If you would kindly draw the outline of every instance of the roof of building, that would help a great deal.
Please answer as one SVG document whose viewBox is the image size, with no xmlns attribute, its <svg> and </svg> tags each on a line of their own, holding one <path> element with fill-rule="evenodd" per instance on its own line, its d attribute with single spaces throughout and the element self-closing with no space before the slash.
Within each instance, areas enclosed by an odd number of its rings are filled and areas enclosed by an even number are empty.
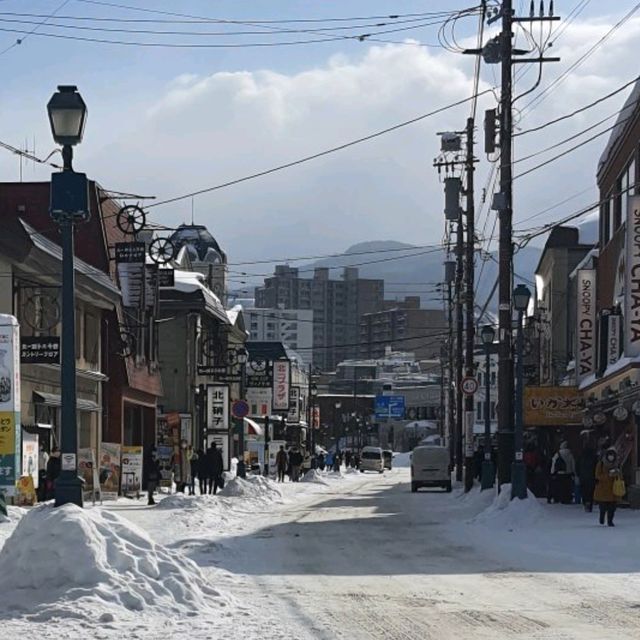
<svg viewBox="0 0 640 640">
<path fill-rule="evenodd" d="M 229 318 L 220 300 L 209 288 L 206 284 L 205 278 L 200 272 L 186 271 L 174 269 L 174 285 L 171 287 L 162 287 L 161 290 L 163 299 L 167 300 L 167 292 L 173 290 L 185 294 L 198 294 L 204 303 L 206 309 L 225 324 L 230 324 Z"/>
<path fill-rule="evenodd" d="M 225 264 L 227 259 L 225 254 L 215 239 L 204 225 L 186 224 L 182 224 L 178 228 L 170 237 L 171 242 L 173 243 L 178 251 L 184 247 L 186 247 L 192 261 L 201 262 L 208 262 L 214 264 Z"/>
</svg>

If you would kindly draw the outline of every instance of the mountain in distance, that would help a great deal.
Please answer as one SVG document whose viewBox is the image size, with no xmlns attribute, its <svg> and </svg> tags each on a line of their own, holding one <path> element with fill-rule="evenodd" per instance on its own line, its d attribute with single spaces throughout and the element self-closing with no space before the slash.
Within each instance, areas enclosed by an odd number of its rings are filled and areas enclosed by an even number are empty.
<svg viewBox="0 0 640 640">
<path fill-rule="evenodd" d="M 442 306 L 441 295 L 435 292 L 434 285 L 444 280 L 444 263 L 447 254 L 440 248 L 425 248 L 401 242 L 388 240 L 361 242 L 350 247 L 339 257 L 325 258 L 300 266 L 301 277 L 312 277 L 314 268 L 325 267 L 332 269 L 331 278 L 340 278 L 343 266 L 358 267 L 360 278 L 385 279 L 385 299 L 403 300 L 405 296 L 420 295 L 423 308 L 438 308 Z M 475 273 L 477 293 L 477 304 L 483 305 L 494 286 L 498 273 L 497 252 L 492 252 L 492 258 L 477 256 Z M 533 246 L 526 246 L 518 251 L 514 257 L 515 273 L 515 283 L 523 282 L 533 288 L 534 272 L 541 254 L 541 248 Z M 489 309 L 497 309 L 497 293 L 494 293 Z"/>
</svg>

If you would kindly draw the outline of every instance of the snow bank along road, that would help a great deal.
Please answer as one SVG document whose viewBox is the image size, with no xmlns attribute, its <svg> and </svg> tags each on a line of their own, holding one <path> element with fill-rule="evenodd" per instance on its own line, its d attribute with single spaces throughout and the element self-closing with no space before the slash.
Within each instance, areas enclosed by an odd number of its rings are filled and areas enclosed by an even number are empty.
<svg viewBox="0 0 640 640">
<path fill-rule="evenodd" d="M 408 470 L 401 467 L 383 475 L 324 476 L 308 483 L 278 485 L 255 477 L 251 483 L 231 482 L 221 497 L 170 496 L 154 509 L 124 499 L 86 516 L 71 512 L 58 525 L 76 524 L 76 543 L 95 550 L 86 556 L 101 577 L 101 588 L 77 589 L 55 582 L 54 592 L 20 590 L 11 597 L 22 600 L 22 612 L 0 607 L 0 638 L 163 638 L 285 639 L 467 639 L 588 640 L 640 638 L 640 552 L 636 534 L 640 529 L 640 516 L 633 512 L 619 512 L 615 529 L 599 528 L 594 514 L 586 514 L 578 507 L 541 504 L 534 500 L 509 504 L 487 492 L 445 494 L 437 491 L 410 492 Z M 139 593 L 139 607 L 132 612 L 126 603 L 127 583 Z M 38 520 L 58 517 L 44 511 L 32 519 L 31 533 L 39 535 Z M 0 524 L 0 546 L 16 522 Z M 29 553 L 19 562 L 9 561 L 14 571 L 28 565 Z M 98 542 L 93 528 L 103 531 L 108 547 Z M 23 586 L 39 581 L 36 567 Z M 166 599 L 170 591 L 181 597 L 174 605 Z M 11 537 L 5 547 L 19 551 Z M 115 567 L 109 562 L 114 555 L 121 560 Z"/>
</svg>

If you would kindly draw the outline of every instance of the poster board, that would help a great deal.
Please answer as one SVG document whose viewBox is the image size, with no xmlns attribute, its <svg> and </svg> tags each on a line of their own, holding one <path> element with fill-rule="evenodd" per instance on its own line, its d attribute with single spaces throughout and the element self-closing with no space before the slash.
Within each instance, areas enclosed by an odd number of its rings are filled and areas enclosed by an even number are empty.
<svg viewBox="0 0 640 640">
<path fill-rule="evenodd" d="M 8 497 L 16 496 L 16 483 L 18 479 L 21 464 L 20 425 L 20 403 L 21 399 L 20 382 L 20 340 L 19 323 L 14 316 L 6 314 L 0 314 L 0 493 Z"/>
<path fill-rule="evenodd" d="M 38 488 L 39 475 L 38 470 L 39 438 L 37 434 L 32 434 L 23 430 L 22 435 L 22 476 L 30 476 L 33 480 L 33 484 L 34 488 Z"/>
<path fill-rule="evenodd" d="M 120 487 L 121 467 L 121 445 L 118 443 L 108 443 L 102 442 L 100 445 L 99 468 L 99 480 L 102 498 L 105 500 L 113 500 L 117 499 Z"/>
<path fill-rule="evenodd" d="M 143 446 L 122 446 L 122 491 L 124 495 L 133 494 L 139 496 L 142 484 L 143 460 Z"/>
<path fill-rule="evenodd" d="M 91 500 L 95 505 L 96 499 L 102 502 L 101 490 L 95 458 L 95 451 L 91 448 L 80 448 L 78 451 L 78 472 L 84 481 L 84 500 Z"/>
</svg>

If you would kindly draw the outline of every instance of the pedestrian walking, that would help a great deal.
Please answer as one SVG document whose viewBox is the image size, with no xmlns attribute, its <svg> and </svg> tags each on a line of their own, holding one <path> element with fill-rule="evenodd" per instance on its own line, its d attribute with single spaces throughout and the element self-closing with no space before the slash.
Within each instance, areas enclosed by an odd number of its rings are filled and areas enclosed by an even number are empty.
<svg viewBox="0 0 640 640">
<path fill-rule="evenodd" d="M 575 460 L 570 450 L 567 442 L 563 441 L 560 446 L 558 451 L 552 459 L 550 472 L 549 491 L 547 501 L 561 502 L 563 504 L 570 504 L 572 499 L 573 485 L 573 479 L 575 475 Z"/>
<path fill-rule="evenodd" d="M 279 450 L 276 455 L 276 460 L 277 478 L 278 482 L 284 482 L 284 478 L 288 463 L 288 457 L 286 451 L 284 450 L 284 446 L 281 445 Z"/>
<path fill-rule="evenodd" d="M 148 505 L 150 506 L 155 505 L 154 495 L 160 480 L 161 475 L 159 462 L 157 456 L 157 451 L 154 446 L 145 457 L 143 464 L 143 480 L 145 480 L 148 496 Z"/>
<path fill-rule="evenodd" d="M 294 447 L 289 457 L 290 461 L 291 469 L 291 482 L 298 482 L 300 477 L 300 471 L 303 460 L 303 456 L 296 446 Z"/>
<path fill-rule="evenodd" d="M 609 527 L 614 527 L 614 516 L 618 502 L 624 494 L 624 490 L 622 490 L 622 495 L 616 484 L 621 482 L 621 472 L 618 465 L 618 456 L 615 448 L 609 448 L 605 452 L 602 458 L 597 464 L 595 470 L 595 474 L 596 484 L 594 494 L 594 500 L 599 504 L 599 524 L 604 525 L 606 516 L 606 522 Z"/>
<path fill-rule="evenodd" d="M 334 455 L 333 464 L 333 471 L 338 472 L 340 471 L 341 461 L 341 456 L 339 452 L 335 452 L 337 453 Z"/>
<path fill-rule="evenodd" d="M 224 466 L 221 452 L 217 447 L 216 443 L 213 441 L 206 453 L 207 462 L 208 490 L 210 494 L 216 495 L 218 488 L 223 488 L 224 484 L 223 476 Z"/>
<path fill-rule="evenodd" d="M 54 497 L 55 483 L 61 472 L 61 454 L 58 447 L 53 447 L 46 466 L 45 483 L 45 499 L 49 500 Z"/>
<path fill-rule="evenodd" d="M 195 495 L 195 485 L 196 479 L 199 475 L 199 457 L 198 452 L 194 449 L 190 447 L 189 450 L 190 454 L 189 458 L 190 472 L 189 495 Z"/>
<path fill-rule="evenodd" d="M 200 494 L 205 496 L 207 493 L 208 478 L 207 459 L 205 451 L 202 448 L 198 450 L 197 473 L 198 478 L 199 482 Z"/>
<path fill-rule="evenodd" d="M 588 443 L 584 448 L 578 462 L 578 475 L 580 486 L 582 501 L 585 511 L 589 512 L 593 512 L 594 494 L 595 486 L 596 482 L 595 471 L 597 463 L 597 457 L 595 449 Z"/>
</svg>

